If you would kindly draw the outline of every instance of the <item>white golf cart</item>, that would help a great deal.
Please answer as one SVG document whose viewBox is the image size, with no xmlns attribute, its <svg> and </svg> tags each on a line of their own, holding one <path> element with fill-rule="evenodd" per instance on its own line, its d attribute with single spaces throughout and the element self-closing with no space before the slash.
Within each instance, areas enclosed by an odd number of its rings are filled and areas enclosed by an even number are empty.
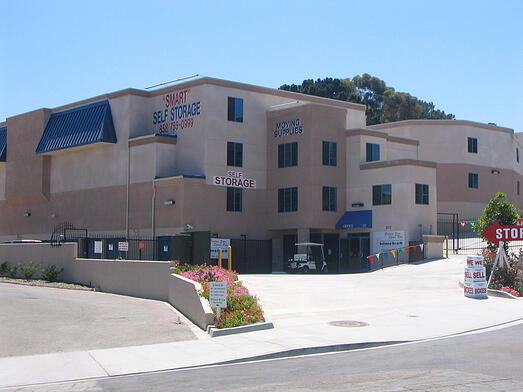
<svg viewBox="0 0 523 392">
<path fill-rule="evenodd" d="M 324 251 L 324 244 L 308 242 L 301 243 L 296 243 L 295 246 L 306 246 L 306 253 L 298 253 L 288 260 L 288 272 L 299 272 L 303 273 L 316 272 L 320 272 L 327 273 L 327 264 L 325 260 Z M 320 247 L 320 257 L 314 257 L 312 250 L 315 247 Z"/>
</svg>

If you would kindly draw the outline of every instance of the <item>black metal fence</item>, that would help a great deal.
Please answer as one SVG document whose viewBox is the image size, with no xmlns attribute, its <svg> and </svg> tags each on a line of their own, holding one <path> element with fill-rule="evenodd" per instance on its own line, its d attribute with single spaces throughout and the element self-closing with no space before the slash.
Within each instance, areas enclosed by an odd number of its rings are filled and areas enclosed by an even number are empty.
<svg viewBox="0 0 523 392">
<path fill-rule="evenodd" d="M 241 274 L 272 273 L 272 240 L 258 240 L 236 239 L 231 239 L 232 257 L 232 268 Z"/>
</svg>

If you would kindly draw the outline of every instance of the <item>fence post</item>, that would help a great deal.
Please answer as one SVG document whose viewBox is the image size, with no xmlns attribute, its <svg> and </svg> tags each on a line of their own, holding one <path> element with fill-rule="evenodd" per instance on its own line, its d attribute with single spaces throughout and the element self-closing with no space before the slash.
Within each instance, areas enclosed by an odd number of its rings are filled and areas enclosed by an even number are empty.
<svg viewBox="0 0 523 392">
<path fill-rule="evenodd" d="M 446 256 L 447 260 L 449 258 L 448 251 L 448 235 L 445 237 L 446 241 Z"/>
<path fill-rule="evenodd" d="M 231 271 L 232 271 L 232 247 L 230 246 L 228 246 L 228 270 Z"/>
<path fill-rule="evenodd" d="M 218 264 L 219 268 L 222 268 L 222 250 L 220 247 L 218 250 Z"/>
</svg>

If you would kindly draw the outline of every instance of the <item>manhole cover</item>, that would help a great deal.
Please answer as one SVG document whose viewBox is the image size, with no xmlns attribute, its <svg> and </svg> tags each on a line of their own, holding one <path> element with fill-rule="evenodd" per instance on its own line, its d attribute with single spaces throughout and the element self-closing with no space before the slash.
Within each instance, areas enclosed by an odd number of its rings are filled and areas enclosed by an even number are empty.
<svg viewBox="0 0 523 392">
<path fill-rule="evenodd" d="M 351 320 L 342 320 L 338 321 L 334 321 L 327 323 L 330 325 L 340 327 L 361 327 L 368 326 L 369 324 L 364 322 Z"/>
</svg>

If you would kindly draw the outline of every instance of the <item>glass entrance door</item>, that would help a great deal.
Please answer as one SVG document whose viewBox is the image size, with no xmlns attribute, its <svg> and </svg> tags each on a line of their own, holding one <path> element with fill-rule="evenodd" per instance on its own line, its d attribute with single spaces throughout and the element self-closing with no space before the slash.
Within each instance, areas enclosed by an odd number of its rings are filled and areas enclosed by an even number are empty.
<svg viewBox="0 0 523 392">
<path fill-rule="evenodd" d="M 367 258 L 370 252 L 370 237 L 369 233 L 355 233 L 348 235 L 348 247 L 347 251 L 348 255 L 347 259 L 348 261 L 348 272 L 352 273 L 363 272 L 368 271 L 370 266 Z"/>
</svg>

